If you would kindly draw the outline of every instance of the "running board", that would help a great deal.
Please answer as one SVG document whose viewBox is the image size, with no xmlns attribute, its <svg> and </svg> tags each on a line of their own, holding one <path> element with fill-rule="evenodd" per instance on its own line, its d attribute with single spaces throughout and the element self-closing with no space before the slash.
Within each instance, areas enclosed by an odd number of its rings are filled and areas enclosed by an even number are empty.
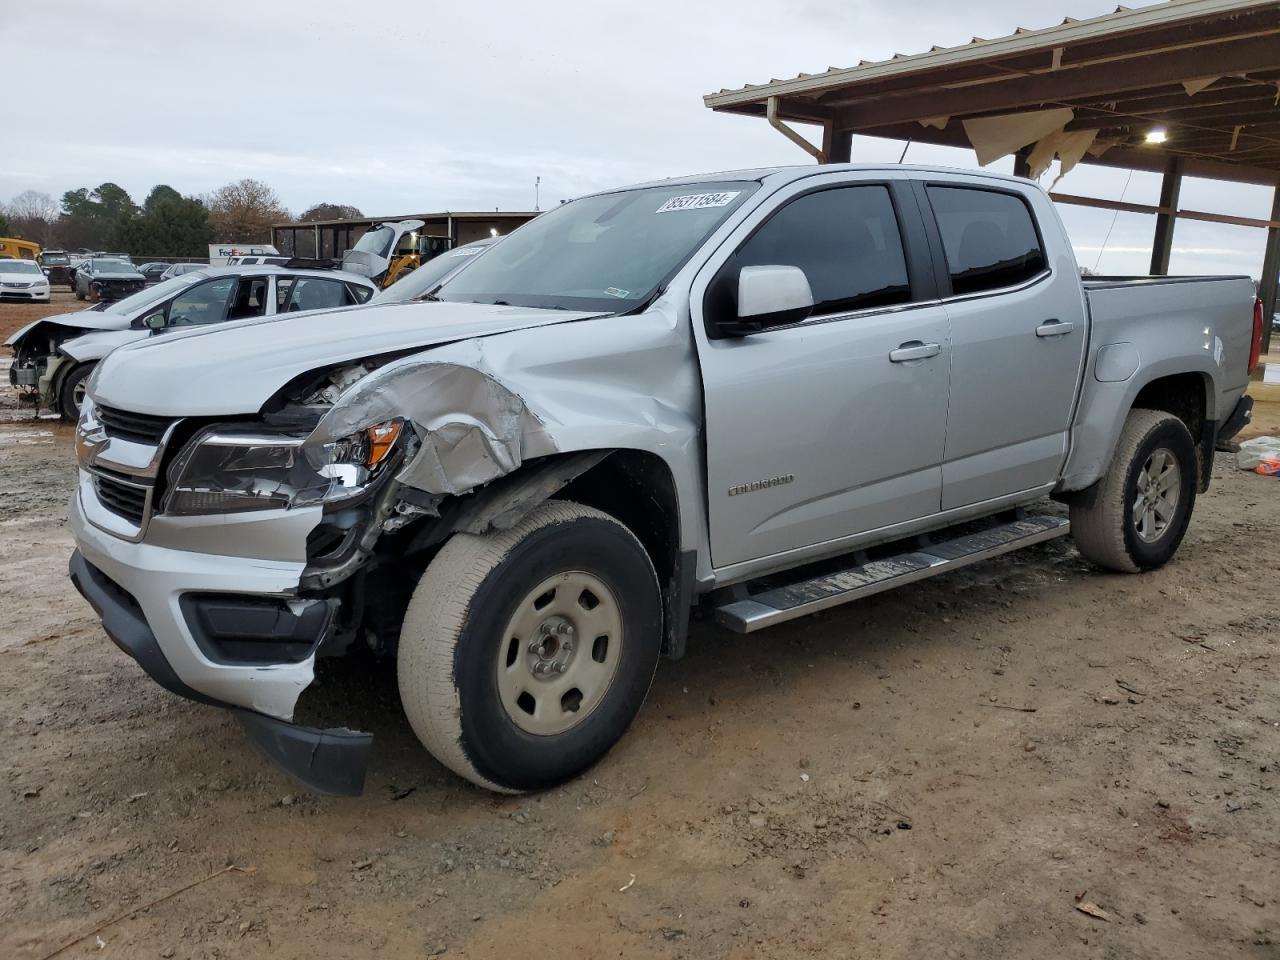
<svg viewBox="0 0 1280 960">
<path fill-rule="evenodd" d="M 918 547 L 900 555 L 868 562 L 807 580 L 766 590 L 716 608 L 716 621 L 735 632 L 749 633 L 812 613 L 941 574 L 1069 533 L 1071 523 L 1065 518 L 1038 514 L 938 543 Z"/>
</svg>

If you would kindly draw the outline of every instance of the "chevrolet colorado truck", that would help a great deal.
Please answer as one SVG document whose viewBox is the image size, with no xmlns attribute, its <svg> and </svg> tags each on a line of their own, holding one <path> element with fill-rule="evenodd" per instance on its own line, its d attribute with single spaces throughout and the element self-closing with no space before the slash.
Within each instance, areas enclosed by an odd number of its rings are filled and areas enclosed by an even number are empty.
<svg viewBox="0 0 1280 960">
<path fill-rule="evenodd" d="M 680 657 L 695 606 L 731 630 L 750 632 L 1071 532 L 1082 555 L 1107 570 L 1138 574 L 1172 559 L 1209 478 L 1215 442 L 1249 417 L 1245 388 L 1262 333 L 1253 284 L 1247 277 L 1082 279 L 1050 198 L 1030 181 L 927 167 L 838 165 L 746 171 L 648 184 L 576 199 L 523 226 L 421 301 L 186 331 L 117 348 L 97 366 L 77 429 L 78 489 L 71 503 L 72 580 L 100 615 L 107 634 L 168 690 L 232 710 L 263 752 L 317 791 L 360 792 L 372 737 L 355 729 L 292 722 L 320 661 L 366 648 L 394 662 L 404 711 L 425 748 L 459 775 L 495 791 L 536 791 L 577 775 L 611 749 L 639 711 L 661 656 Z M 325 667 L 356 670 L 369 659 L 354 656 Z"/>
</svg>

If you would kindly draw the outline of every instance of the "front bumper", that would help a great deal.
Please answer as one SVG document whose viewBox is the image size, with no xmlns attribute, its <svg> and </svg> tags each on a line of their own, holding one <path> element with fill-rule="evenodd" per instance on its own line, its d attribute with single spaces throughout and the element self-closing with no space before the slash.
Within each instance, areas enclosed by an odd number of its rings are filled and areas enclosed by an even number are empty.
<svg viewBox="0 0 1280 960">
<path fill-rule="evenodd" d="M 107 280 L 91 281 L 90 287 L 98 289 L 101 299 L 108 300 L 122 299 L 140 291 L 145 288 L 145 280 L 139 279 L 135 281 L 119 281 Z"/>
<path fill-rule="evenodd" d="M 107 634 L 159 684 L 181 697 L 233 710 L 253 742 L 274 761 L 314 791 L 348 795 L 361 793 L 372 735 L 346 730 L 322 730 L 290 724 L 297 698 L 314 678 L 315 647 L 298 662 L 228 663 L 215 661 L 195 633 L 199 626 L 188 621 L 191 597 L 206 594 L 250 599 L 281 598 L 297 587 L 303 563 L 196 552 L 145 542 L 128 542 L 87 520 L 81 492 L 71 498 L 70 525 L 78 547 L 69 568 L 72 581 L 99 614 Z"/>
<path fill-rule="evenodd" d="M 51 298 L 50 288 L 46 286 L 39 289 L 27 289 L 0 287 L 0 300 L 35 302 L 49 302 Z"/>
</svg>

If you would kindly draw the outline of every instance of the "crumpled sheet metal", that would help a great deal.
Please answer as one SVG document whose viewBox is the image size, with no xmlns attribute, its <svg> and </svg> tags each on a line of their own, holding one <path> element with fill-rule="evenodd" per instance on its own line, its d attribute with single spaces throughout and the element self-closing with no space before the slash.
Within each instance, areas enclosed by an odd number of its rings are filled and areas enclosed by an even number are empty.
<svg viewBox="0 0 1280 960">
<path fill-rule="evenodd" d="M 403 418 L 411 424 L 420 442 L 416 454 L 401 469 L 396 479 L 406 485 L 435 495 L 460 494 L 519 469 L 526 455 L 527 440 L 536 435 L 539 454 L 556 450 L 544 434 L 541 421 L 529 411 L 523 400 L 480 368 L 484 363 L 479 349 L 475 348 L 476 366 L 412 357 L 387 365 L 354 384 L 322 419 L 306 444 L 314 460 L 322 445 L 389 419 Z"/>
</svg>

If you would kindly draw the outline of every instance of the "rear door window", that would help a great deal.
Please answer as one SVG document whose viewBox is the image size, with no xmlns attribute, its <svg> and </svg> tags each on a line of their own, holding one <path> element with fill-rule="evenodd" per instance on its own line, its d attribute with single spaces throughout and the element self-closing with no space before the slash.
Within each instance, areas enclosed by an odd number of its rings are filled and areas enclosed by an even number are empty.
<svg viewBox="0 0 1280 960">
<path fill-rule="evenodd" d="M 240 279 L 234 299 L 226 317 L 231 320 L 265 316 L 267 305 L 268 281 L 266 277 L 246 277 Z"/>
<path fill-rule="evenodd" d="M 972 294 L 1016 285 L 1036 277 L 1047 269 L 1047 261 L 1031 212 L 1023 199 L 1015 194 L 984 189 L 935 186 L 928 187 L 928 195 L 942 240 L 954 295 Z"/>
<path fill-rule="evenodd" d="M 285 304 L 281 309 L 285 312 L 296 312 L 331 308 L 349 305 L 350 299 L 345 286 L 341 281 L 314 277 L 289 278 L 288 291 L 279 295 L 281 302 Z M 286 281 L 282 277 L 281 286 Z"/>
</svg>

